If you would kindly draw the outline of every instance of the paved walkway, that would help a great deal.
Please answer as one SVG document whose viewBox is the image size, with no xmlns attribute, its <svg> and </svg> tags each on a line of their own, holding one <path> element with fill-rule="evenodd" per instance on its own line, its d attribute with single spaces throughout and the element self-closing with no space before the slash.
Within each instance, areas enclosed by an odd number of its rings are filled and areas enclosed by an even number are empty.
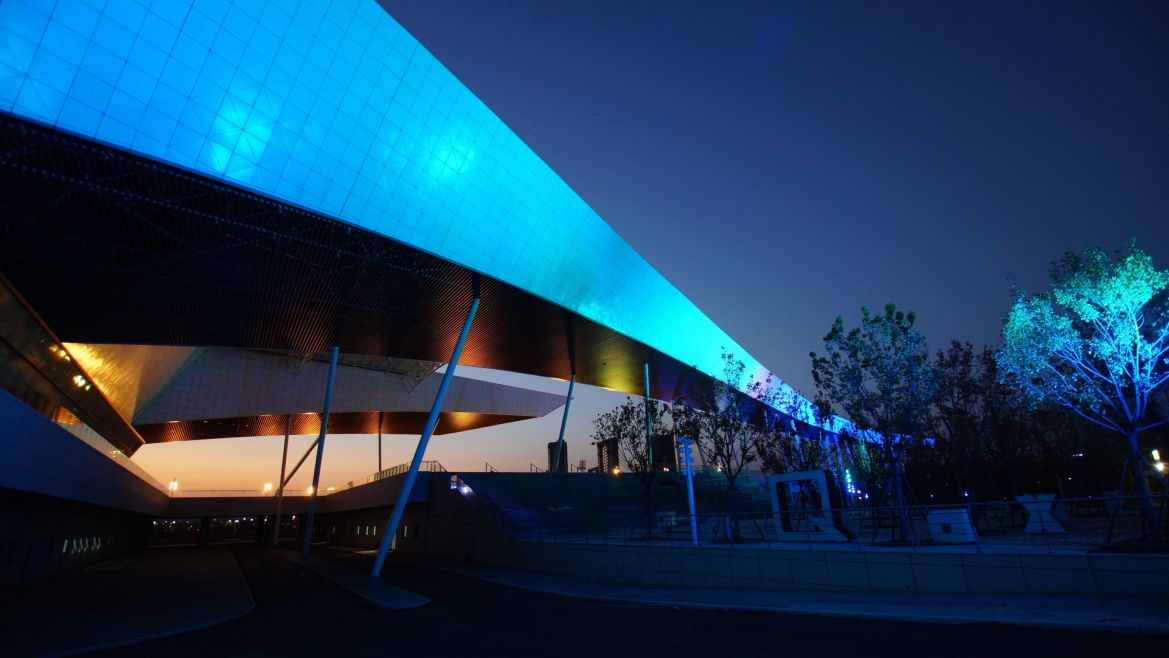
<svg viewBox="0 0 1169 658">
<path fill-rule="evenodd" d="M 401 562 L 423 565 L 499 584 L 557 595 L 685 608 L 766 611 L 823 616 L 951 624 L 990 623 L 1049 629 L 1169 634 L 1169 600 L 1164 598 L 1055 595 L 953 595 L 881 592 L 738 590 L 698 588 L 653 588 L 603 583 L 488 566 L 433 560 L 396 553 L 394 559 Z M 369 551 L 353 551 L 362 556 Z"/>
<path fill-rule="evenodd" d="M 0 600 L 0 653 L 6 656 L 40 656 L 67 655 L 96 649 L 122 646 L 154 638 L 162 638 L 240 618 L 255 609 L 251 592 L 229 547 L 212 548 L 168 548 L 152 549 L 9 590 Z"/>
<path fill-rule="evenodd" d="M 987 656 L 1058 656 L 1062 658 L 1157 655 L 1165 636 L 1033 629 L 999 625 L 940 625 L 881 620 L 851 619 L 755 611 L 676 608 L 562 596 L 505 586 L 451 572 L 390 560 L 385 580 L 433 600 L 429 605 L 393 612 L 373 605 L 320 576 L 260 547 L 238 547 L 234 552 L 257 601 L 255 612 L 235 621 L 183 635 L 104 653 L 117 658 L 206 658 L 211 655 L 232 658 L 350 656 L 418 656 L 439 653 L 480 658 L 503 657 L 595 658 L 599 655 L 636 656 L 770 658 L 785 656 L 804 658 L 983 658 Z M 313 553 L 361 574 L 368 573 L 372 556 L 321 550 Z"/>
<path fill-rule="evenodd" d="M 741 655 L 772 655 L 781 644 L 808 656 L 934 656 L 943 644 L 951 655 L 981 656 L 1011 645 L 1025 654 L 1100 656 L 1104 647 L 1128 647 L 1118 653 L 1161 645 L 1169 627 L 1169 602 L 1136 598 L 924 595 L 885 593 L 755 591 L 633 587 L 554 577 L 513 570 L 396 556 L 387 565 L 385 593 L 393 603 L 434 602 L 413 608 L 355 596 L 337 583 L 365 586 L 372 552 L 315 547 L 312 561 L 253 545 L 227 549 L 155 549 L 7 592 L 0 600 L 0 652 L 5 656 L 62 655 L 109 647 L 112 655 L 170 656 L 369 655 L 387 650 L 421 651 L 439 641 L 477 655 L 593 656 L 605 646 L 628 646 L 637 655 L 709 655 L 732 636 Z M 330 632 L 305 635 L 299 630 L 312 626 Z M 706 633 L 713 628 L 725 629 L 730 635 Z M 1129 635 L 1074 631 L 1120 631 Z M 601 636 L 583 629 L 608 629 Z"/>
<path fill-rule="evenodd" d="M 313 556 L 306 560 L 301 557 L 299 550 L 289 550 L 281 549 L 272 551 L 277 555 L 330 580 L 353 593 L 382 608 L 389 610 L 400 610 L 419 607 L 430 603 L 430 599 L 390 584 L 381 579 L 373 580 L 368 577 L 368 572 L 351 569 L 334 561 L 319 559 Z M 313 550 L 318 551 L 324 547 L 314 545 Z"/>
</svg>

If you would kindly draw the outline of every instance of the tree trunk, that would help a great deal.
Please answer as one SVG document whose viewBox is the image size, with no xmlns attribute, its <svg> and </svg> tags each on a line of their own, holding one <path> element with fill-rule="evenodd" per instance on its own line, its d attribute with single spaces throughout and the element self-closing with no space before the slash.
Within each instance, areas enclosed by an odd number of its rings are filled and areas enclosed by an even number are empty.
<svg viewBox="0 0 1169 658">
<path fill-rule="evenodd" d="M 1142 520 L 1149 537 L 1154 543 L 1160 543 L 1162 539 L 1161 530 L 1157 521 L 1143 467 L 1144 462 L 1139 448 L 1138 433 L 1133 432 L 1128 435 L 1130 447 L 1130 468 L 1136 482 L 1137 492 L 1141 497 L 1140 501 Z"/>
<path fill-rule="evenodd" d="M 652 540 L 654 536 L 654 526 L 656 522 L 656 511 L 653 498 L 652 486 L 653 482 L 653 472 L 645 473 L 644 484 L 644 498 L 646 514 L 646 542 Z"/>
<path fill-rule="evenodd" d="M 916 538 L 913 532 L 909 512 L 906 506 L 903 485 L 902 471 L 900 460 L 900 455 L 896 449 L 890 449 L 893 467 L 893 471 L 894 487 L 899 518 L 902 531 L 903 539 L 916 544 Z"/>
<path fill-rule="evenodd" d="M 739 539 L 739 521 L 736 514 L 737 510 L 737 491 L 734 478 L 728 478 L 728 506 L 730 513 L 726 518 L 726 530 L 728 540 L 733 544 L 736 539 Z"/>
</svg>

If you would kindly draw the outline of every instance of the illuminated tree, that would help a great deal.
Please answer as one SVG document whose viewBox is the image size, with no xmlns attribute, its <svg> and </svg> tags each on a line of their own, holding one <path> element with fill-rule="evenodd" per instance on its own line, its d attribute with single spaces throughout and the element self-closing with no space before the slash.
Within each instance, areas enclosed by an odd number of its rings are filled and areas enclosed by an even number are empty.
<svg viewBox="0 0 1169 658">
<path fill-rule="evenodd" d="M 759 442 L 758 436 L 764 425 L 763 412 L 764 406 L 756 403 L 751 397 L 759 398 L 766 389 L 767 382 L 747 381 L 744 362 L 725 350 L 722 356 L 724 367 L 722 380 L 710 380 L 704 385 L 696 385 L 686 401 L 697 411 L 686 416 L 687 429 L 694 432 L 704 463 L 713 467 L 726 478 L 729 516 L 724 519 L 724 529 L 728 536 L 738 536 L 738 523 L 734 516 L 737 504 L 737 479 L 748 466 L 756 460 L 755 449 Z M 752 396 L 745 395 L 742 390 L 751 392 Z"/>
<path fill-rule="evenodd" d="M 757 439 L 756 453 L 764 468 L 771 473 L 799 472 L 825 468 L 829 460 L 827 445 L 824 440 L 801 436 L 796 419 L 816 420 L 822 425 L 825 418 L 807 418 L 807 403 L 799 393 L 791 389 L 774 391 L 764 399 L 770 408 L 780 413 L 771 413 Z"/>
<path fill-rule="evenodd" d="M 838 317 L 824 339 L 825 351 L 824 357 L 812 352 L 813 374 L 818 390 L 818 404 L 827 409 L 838 406 L 863 435 L 873 437 L 879 444 L 890 474 L 899 511 L 903 536 L 912 538 L 913 534 L 905 504 L 903 464 L 907 450 L 912 442 L 920 441 L 928 427 L 930 404 L 934 394 L 935 383 L 925 339 L 914 326 L 915 314 L 898 310 L 894 304 L 887 304 L 883 314 L 873 315 L 868 307 L 862 307 L 861 326 L 845 332 L 842 318 Z"/>
<path fill-rule="evenodd" d="M 1003 329 L 1004 343 L 996 358 L 1002 373 L 1015 375 L 1032 399 L 1064 406 L 1086 420 L 1128 438 L 1129 467 L 1142 497 L 1142 516 L 1153 540 L 1160 541 L 1161 533 L 1155 521 L 1139 441 L 1140 433 L 1167 423 L 1169 419 L 1148 413 L 1155 395 L 1169 380 L 1169 271 L 1157 271 L 1150 257 L 1132 244 L 1114 259 L 1099 249 L 1087 249 L 1082 256 L 1069 252 L 1052 267 L 1053 288 L 1049 294 L 1031 296 L 1021 292 L 1006 318 Z"/>
</svg>

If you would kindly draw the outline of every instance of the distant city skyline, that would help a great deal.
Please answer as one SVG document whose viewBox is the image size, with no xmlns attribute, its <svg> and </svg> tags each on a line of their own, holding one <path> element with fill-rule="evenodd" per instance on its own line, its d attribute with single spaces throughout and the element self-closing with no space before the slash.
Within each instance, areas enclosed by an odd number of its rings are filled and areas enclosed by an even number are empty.
<svg viewBox="0 0 1169 658">
<path fill-rule="evenodd" d="M 1135 238 L 1163 270 L 1169 264 L 1169 76 L 1169 6 L 1164 3 L 873 3 L 481 2 L 382 0 L 391 14 L 497 114 L 643 256 L 764 365 L 809 397 L 814 394 L 808 357 L 838 314 L 854 326 L 862 305 L 879 307 L 890 301 L 916 312 L 933 351 L 955 339 L 993 346 L 1015 285 L 1037 292 L 1045 288 L 1049 261 L 1092 244 L 1111 251 Z M 146 446 L 136 459 L 160 479 L 194 487 L 261 486 L 279 466 L 280 438 Z M 454 469 L 527 470 L 530 462 L 543 467 L 545 445 L 557 435 L 560 411 L 546 418 L 435 439 L 426 455 Z M 337 486 L 376 470 L 376 446 L 371 437 L 329 437 L 322 483 Z M 625 397 L 593 387 L 578 387 L 568 432 L 570 462 L 596 459 L 588 440 L 592 417 Z M 416 437 L 386 437 L 385 466 L 409 460 Z M 476 371 L 475 375 L 563 394 L 565 383 Z"/>
</svg>

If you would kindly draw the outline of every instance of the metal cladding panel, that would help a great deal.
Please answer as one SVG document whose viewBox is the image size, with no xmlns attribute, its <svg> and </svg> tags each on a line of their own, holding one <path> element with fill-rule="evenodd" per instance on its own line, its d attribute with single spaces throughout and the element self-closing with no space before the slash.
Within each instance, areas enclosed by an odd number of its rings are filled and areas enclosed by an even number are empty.
<svg viewBox="0 0 1169 658">
<path fill-rule="evenodd" d="M 267 415 L 191 421 L 143 424 L 136 427 L 146 443 L 163 443 L 177 441 L 200 440 L 249 436 L 259 437 L 283 436 L 287 417 L 280 415 Z M 449 411 L 441 413 L 433 434 L 442 435 L 530 419 L 531 416 Z M 330 436 L 341 434 L 377 434 L 379 414 L 375 412 L 330 413 L 328 429 Z M 421 434 L 428 417 L 427 412 L 387 412 L 381 415 L 383 434 Z M 293 416 L 290 433 L 297 436 L 318 434 L 320 429 L 320 414 L 300 414 Z"/>
<path fill-rule="evenodd" d="M 313 359 L 294 368 L 287 356 L 239 350 L 205 349 L 146 406 L 132 419 L 135 425 L 237 417 L 298 415 L 318 411 L 327 382 L 328 364 Z M 430 409 L 442 377 L 434 374 L 419 384 L 407 376 L 339 364 L 331 409 L 334 414 L 354 412 L 416 412 L 424 414 Z M 477 381 L 456 376 L 452 378 L 445 408 L 451 411 L 505 415 L 528 418 L 543 416 L 564 403 L 561 396 L 500 384 Z"/>
<path fill-rule="evenodd" d="M 139 412 L 150 403 L 169 385 L 171 381 L 197 353 L 199 349 L 188 347 L 145 346 L 138 345 L 118 346 L 68 343 L 63 346 L 124 419 L 132 422 Z"/>
<path fill-rule="evenodd" d="M 538 296 L 718 378 L 722 348 L 746 360 L 749 373 L 761 379 L 767 371 L 649 265 L 499 119 L 373 0 L 293 0 L 268 2 L 86 1 L 8 0 L 0 5 L 0 110 L 191 170 L 392 238 Z M 299 326 L 301 333 L 325 333 L 329 328 Z"/>
<path fill-rule="evenodd" d="M 0 117 L 0 197 L 5 201 L 5 223 L 0 226 L 0 264 L 9 279 L 58 337 L 75 344 L 218 346 L 312 354 L 340 345 L 343 364 L 382 371 L 392 364 L 382 354 L 410 355 L 430 361 L 410 367 L 412 378 L 427 374 L 450 354 L 469 303 L 472 274 L 463 268 L 387 238 L 111 147 L 19 119 Z M 625 336 L 507 284 L 486 277 L 481 282 L 482 303 L 460 363 L 567 379 L 575 367 L 578 381 L 641 394 L 644 362 L 650 360 L 652 397 L 673 400 L 683 396 L 696 371 Z"/>
</svg>

